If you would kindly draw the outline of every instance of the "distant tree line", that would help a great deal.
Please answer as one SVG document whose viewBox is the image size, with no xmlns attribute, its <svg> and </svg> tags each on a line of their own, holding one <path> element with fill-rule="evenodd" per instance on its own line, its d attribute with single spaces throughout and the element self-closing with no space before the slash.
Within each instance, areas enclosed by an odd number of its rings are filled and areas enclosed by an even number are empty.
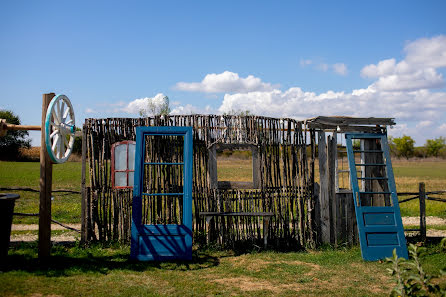
<svg viewBox="0 0 446 297">
<path fill-rule="evenodd" d="M 437 157 L 446 158 L 446 138 L 441 137 L 434 139 L 427 139 L 424 145 L 425 146 L 415 147 L 415 142 L 410 136 L 404 135 L 401 137 L 396 138 L 394 137 L 389 137 L 389 144 L 390 150 L 392 155 L 398 157 L 403 157 L 407 159 L 414 157 L 421 158 L 433 157 Z"/>
<path fill-rule="evenodd" d="M 30 148 L 30 144 L 31 142 L 28 138 L 29 134 L 27 131 L 19 130 L 9 130 L 6 135 L 2 137 L 0 135 L 0 160 L 16 160 L 19 155 L 19 149 L 24 148 Z M 11 111 L 5 110 L 0 110 L 0 119 L 5 119 L 7 123 L 18 125 L 22 124 L 21 123 L 19 117 Z"/>
<path fill-rule="evenodd" d="M 401 137 L 389 137 L 389 144 L 391 155 L 398 157 L 403 157 L 407 159 L 414 157 L 420 158 L 437 157 L 446 158 L 446 137 L 441 137 L 434 139 L 427 139 L 424 146 L 415 147 L 415 142 L 410 136 L 404 135 Z M 30 142 L 27 131 L 8 131 L 7 136 L 0 138 L 0 160 L 15 160 L 20 159 L 19 149 L 24 148 L 30 148 Z M 169 98 L 165 95 L 160 102 L 155 102 L 153 99 L 148 101 L 147 108 L 140 110 L 140 116 L 149 116 L 149 113 L 153 115 L 166 115 L 170 113 Z M 0 118 L 5 119 L 9 123 L 18 125 L 21 123 L 19 117 L 11 111 L 4 110 L 0 110 Z M 80 155 L 82 150 L 82 138 L 78 136 L 75 140 L 72 153 Z M 245 116 L 251 114 L 249 110 L 243 111 L 233 111 L 230 113 Z M 359 148 L 360 144 L 357 140 L 352 146 Z M 81 129 L 77 128 L 78 132 Z"/>
</svg>

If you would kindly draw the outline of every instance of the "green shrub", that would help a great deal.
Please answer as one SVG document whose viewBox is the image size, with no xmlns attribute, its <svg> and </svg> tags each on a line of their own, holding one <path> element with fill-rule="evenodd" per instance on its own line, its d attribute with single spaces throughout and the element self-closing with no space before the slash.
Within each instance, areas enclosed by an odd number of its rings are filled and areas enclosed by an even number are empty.
<svg viewBox="0 0 446 297">
<path fill-rule="evenodd" d="M 426 274 L 419 259 L 424 254 L 426 250 L 425 248 L 410 244 L 408 250 L 411 259 L 407 260 L 403 258 L 399 258 L 396 253 L 396 249 L 393 250 L 393 258 L 386 258 L 386 261 L 391 263 L 392 267 L 387 269 L 391 275 L 396 277 L 397 286 L 391 292 L 390 296 L 446 296 L 446 290 L 433 282 L 436 277 Z M 442 241 L 442 248 L 446 243 L 445 238 Z M 440 274 L 445 276 L 445 271 L 441 270 Z"/>
</svg>

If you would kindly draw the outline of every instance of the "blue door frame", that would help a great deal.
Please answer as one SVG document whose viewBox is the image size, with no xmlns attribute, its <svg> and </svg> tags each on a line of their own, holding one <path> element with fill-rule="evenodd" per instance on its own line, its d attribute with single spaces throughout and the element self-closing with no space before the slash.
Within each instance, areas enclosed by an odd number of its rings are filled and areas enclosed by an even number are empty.
<svg viewBox="0 0 446 297">
<path fill-rule="evenodd" d="M 136 127 L 136 142 L 135 165 L 132 211 L 131 252 L 131 258 L 142 261 L 157 261 L 181 259 L 182 260 L 192 260 L 192 172 L 193 148 L 192 127 Z M 144 166 L 150 166 L 156 164 L 144 162 L 146 154 L 145 147 L 145 136 L 149 135 L 162 136 L 183 136 L 183 162 L 179 163 L 155 163 L 158 165 L 178 165 L 183 166 L 183 192 L 170 194 L 162 193 L 143 193 Z M 168 224 L 144 225 L 142 221 L 142 200 L 144 195 L 151 196 L 164 196 L 168 195 L 183 196 L 183 209 L 182 224 Z"/>
<path fill-rule="evenodd" d="M 408 258 L 408 254 L 395 183 L 386 134 L 378 133 L 345 133 L 351 183 L 355 208 L 359 236 L 362 256 L 364 260 L 373 261 L 392 256 L 393 249 L 396 249 L 397 255 L 400 257 Z M 361 206 L 361 195 L 368 195 L 379 194 L 383 194 L 390 195 L 391 202 L 391 206 Z M 378 180 L 387 181 L 388 192 L 364 192 L 359 189 L 358 179 L 367 180 Z M 375 150 L 354 150 L 352 142 L 353 139 L 378 139 L 381 145 L 381 149 Z M 357 174 L 356 166 L 381 166 L 385 168 L 385 176 L 367 177 L 358 177 Z M 382 154 L 383 164 L 357 164 L 355 158 L 355 153 L 372 154 Z"/>
</svg>

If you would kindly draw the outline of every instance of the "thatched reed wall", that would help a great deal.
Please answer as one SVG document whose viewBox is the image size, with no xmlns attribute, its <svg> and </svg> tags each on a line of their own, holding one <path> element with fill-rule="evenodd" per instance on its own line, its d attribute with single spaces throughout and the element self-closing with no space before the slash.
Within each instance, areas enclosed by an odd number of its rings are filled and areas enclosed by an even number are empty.
<svg viewBox="0 0 446 297">
<path fill-rule="evenodd" d="M 252 116 L 181 115 L 176 116 L 145 118 L 134 118 L 86 119 L 84 126 L 84 136 L 89 175 L 84 193 L 83 226 L 85 240 L 118 241 L 129 242 L 131 219 L 131 190 L 112 189 L 110 173 L 111 144 L 125 140 L 135 140 L 135 126 L 192 126 L 194 143 L 193 190 L 194 240 L 200 241 L 208 231 L 204 220 L 198 215 L 200 211 L 271 212 L 275 214 L 271 221 L 269 229 L 269 242 L 273 244 L 285 244 L 297 247 L 315 246 L 317 229 L 314 225 L 315 212 L 314 207 L 314 178 L 315 136 L 314 129 L 304 133 L 304 123 L 290 119 L 280 119 Z M 213 149 L 216 144 L 248 144 L 256 148 L 259 162 L 258 172 L 259 184 L 255 189 L 218 189 L 213 178 L 215 168 L 209 161 Z M 219 244 L 227 246 L 243 240 L 254 241 L 262 235 L 262 217 L 229 217 L 215 219 L 211 229 L 214 238 Z M 173 201 L 162 204 L 163 208 L 175 209 L 179 207 Z M 178 211 L 172 210 L 168 216 L 171 221 L 177 220 Z M 167 180 L 160 183 L 173 183 Z M 154 211 L 148 207 L 147 212 Z"/>
</svg>

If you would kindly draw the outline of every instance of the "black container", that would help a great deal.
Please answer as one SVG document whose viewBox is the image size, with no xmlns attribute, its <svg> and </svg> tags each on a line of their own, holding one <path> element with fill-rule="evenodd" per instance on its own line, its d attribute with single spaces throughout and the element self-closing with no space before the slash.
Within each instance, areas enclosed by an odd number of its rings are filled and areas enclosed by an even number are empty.
<svg viewBox="0 0 446 297">
<path fill-rule="evenodd" d="M 15 202 L 20 196 L 16 194 L 12 194 L 0 193 L 0 258 L 3 258 L 7 257 L 10 240 L 11 227 Z"/>
</svg>

